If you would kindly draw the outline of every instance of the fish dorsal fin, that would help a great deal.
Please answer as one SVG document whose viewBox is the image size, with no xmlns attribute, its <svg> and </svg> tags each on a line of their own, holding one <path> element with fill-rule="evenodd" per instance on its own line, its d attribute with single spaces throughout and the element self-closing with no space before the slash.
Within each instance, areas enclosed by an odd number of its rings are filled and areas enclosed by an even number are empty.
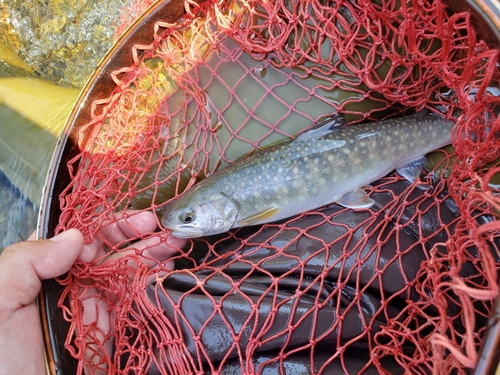
<svg viewBox="0 0 500 375">
<path fill-rule="evenodd" d="M 246 226 L 258 224 L 266 222 L 272 221 L 272 219 L 275 215 L 277 213 L 281 210 L 276 206 L 253 214 L 249 216 L 244 218 L 238 222 L 238 226 Z"/>
<path fill-rule="evenodd" d="M 344 125 L 344 119 L 342 115 L 338 114 L 333 114 L 322 118 L 313 126 L 306 131 L 298 135 L 295 139 L 297 141 L 303 141 L 311 139 L 317 139 L 331 132 L 336 130 L 336 128 L 341 129 L 341 125 Z"/>
<path fill-rule="evenodd" d="M 354 190 L 340 198 L 337 202 L 341 206 L 354 209 L 367 208 L 371 207 L 375 203 L 366 193 L 362 188 L 357 188 L 359 189 Z"/>
<path fill-rule="evenodd" d="M 421 157 L 414 160 L 404 165 L 397 169 L 398 174 L 400 175 L 413 184 L 417 180 L 421 173 L 424 165 L 426 162 L 426 157 Z"/>
</svg>

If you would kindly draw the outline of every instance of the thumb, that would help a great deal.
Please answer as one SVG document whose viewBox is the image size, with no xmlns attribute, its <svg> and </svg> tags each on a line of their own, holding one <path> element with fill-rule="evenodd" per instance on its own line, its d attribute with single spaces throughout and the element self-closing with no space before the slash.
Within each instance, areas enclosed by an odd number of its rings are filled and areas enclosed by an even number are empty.
<svg viewBox="0 0 500 375">
<path fill-rule="evenodd" d="M 83 236 L 77 229 L 70 229 L 48 240 L 41 240 L 28 243 L 33 244 L 37 244 L 36 249 L 31 251 L 30 258 L 30 262 L 40 280 L 53 278 L 61 275 L 68 271 L 77 258 L 82 253 L 84 242 Z"/>
<path fill-rule="evenodd" d="M 77 229 L 70 229 L 49 240 L 28 241 L 16 243 L 6 248 L 0 258 L 0 293 L 2 300 L 8 303 L 12 309 L 21 307 L 33 302 L 40 290 L 41 284 L 40 280 L 56 277 L 61 275 L 68 271 L 71 266 L 82 251 L 84 242 L 82 234 Z"/>
</svg>

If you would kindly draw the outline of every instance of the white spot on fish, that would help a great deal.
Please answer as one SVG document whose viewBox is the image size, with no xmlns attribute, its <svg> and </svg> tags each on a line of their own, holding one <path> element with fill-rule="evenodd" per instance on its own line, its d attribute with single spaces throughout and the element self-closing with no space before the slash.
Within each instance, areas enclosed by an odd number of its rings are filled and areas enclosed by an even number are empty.
<svg viewBox="0 0 500 375">
<path fill-rule="evenodd" d="M 330 154 L 329 156 L 328 154 L 328 160 L 329 162 L 333 162 L 334 158 L 334 156 Z"/>
</svg>

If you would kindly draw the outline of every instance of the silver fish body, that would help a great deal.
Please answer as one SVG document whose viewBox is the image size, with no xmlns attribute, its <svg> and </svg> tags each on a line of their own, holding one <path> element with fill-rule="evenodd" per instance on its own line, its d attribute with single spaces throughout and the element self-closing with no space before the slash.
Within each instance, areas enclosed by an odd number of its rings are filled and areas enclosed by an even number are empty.
<svg viewBox="0 0 500 375">
<path fill-rule="evenodd" d="M 275 221 L 318 208 L 329 203 L 341 201 L 352 192 L 421 157 L 427 153 L 450 143 L 451 130 L 455 123 L 433 115 L 422 117 L 418 115 L 365 124 L 332 127 L 332 121 L 325 121 L 291 141 L 252 155 L 234 163 L 204 179 L 168 205 L 161 222 L 164 227 L 171 229 L 174 236 L 188 238 L 217 234 L 233 228 Z"/>
</svg>

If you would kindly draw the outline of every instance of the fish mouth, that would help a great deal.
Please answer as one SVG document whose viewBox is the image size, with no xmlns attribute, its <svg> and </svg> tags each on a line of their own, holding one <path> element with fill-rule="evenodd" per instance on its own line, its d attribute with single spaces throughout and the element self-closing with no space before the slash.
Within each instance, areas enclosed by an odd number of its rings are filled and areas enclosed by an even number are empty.
<svg viewBox="0 0 500 375">
<path fill-rule="evenodd" d="M 203 230 L 199 229 L 200 228 L 186 227 L 178 227 L 166 225 L 163 222 L 164 227 L 171 230 L 171 235 L 178 238 L 193 238 L 202 237 L 204 234 Z"/>
</svg>

